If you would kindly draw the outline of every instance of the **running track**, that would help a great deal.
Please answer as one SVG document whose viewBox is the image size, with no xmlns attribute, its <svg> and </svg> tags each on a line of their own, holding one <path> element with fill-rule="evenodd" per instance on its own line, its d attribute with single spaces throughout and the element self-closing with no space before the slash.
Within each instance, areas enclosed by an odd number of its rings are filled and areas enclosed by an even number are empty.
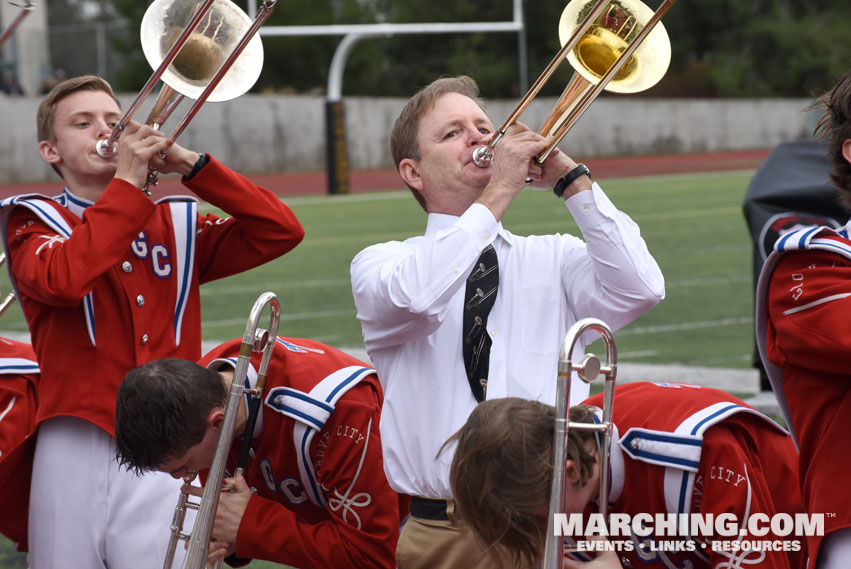
<svg viewBox="0 0 851 569">
<path fill-rule="evenodd" d="M 772 149 L 761 149 L 736 152 L 650 156 L 635 156 L 616 158 L 591 158 L 584 161 L 591 170 L 596 178 L 634 177 L 667 174 L 752 169 L 757 168 Z M 249 177 L 257 184 L 273 191 L 280 196 L 311 195 L 320 195 L 327 192 L 327 177 L 325 172 L 304 172 L 302 173 L 256 174 Z M 350 171 L 349 183 L 351 193 L 400 189 L 404 187 L 395 170 Z M 12 184 L 0 186 L 0 198 L 26 193 L 58 194 L 61 189 L 61 182 L 57 177 L 56 181 L 33 184 Z M 154 192 L 155 197 L 188 193 L 176 177 L 163 178 Z"/>
</svg>

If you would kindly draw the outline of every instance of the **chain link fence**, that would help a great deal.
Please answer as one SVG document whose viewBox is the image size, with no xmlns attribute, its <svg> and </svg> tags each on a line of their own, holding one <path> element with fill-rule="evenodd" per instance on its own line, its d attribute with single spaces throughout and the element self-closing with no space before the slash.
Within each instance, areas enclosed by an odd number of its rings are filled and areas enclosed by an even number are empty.
<svg viewBox="0 0 851 569">
<path fill-rule="evenodd" d="M 96 74 L 113 83 L 123 68 L 127 59 L 127 54 L 118 52 L 115 47 L 118 42 L 136 46 L 141 55 L 137 30 L 131 30 L 126 22 L 119 20 L 106 22 L 80 23 L 50 26 L 48 36 L 52 69 L 46 70 L 42 93 L 56 82 L 65 78 L 88 74 Z"/>
</svg>

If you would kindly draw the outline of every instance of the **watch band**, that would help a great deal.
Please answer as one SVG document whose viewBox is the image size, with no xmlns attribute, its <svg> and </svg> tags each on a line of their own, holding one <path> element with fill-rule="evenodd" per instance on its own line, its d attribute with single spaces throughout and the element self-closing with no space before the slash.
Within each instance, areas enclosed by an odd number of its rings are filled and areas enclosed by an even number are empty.
<svg viewBox="0 0 851 569">
<path fill-rule="evenodd" d="M 591 179 L 590 169 L 584 164 L 580 163 L 564 176 L 557 181 L 553 189 L 554 195 L 559 198 L 563 197 L 564 190 L 579 177 L 586 175 Z"/>
<path fill-rule="evenodd" d="M 209 161 L 209 156 L 205 153 L 200 153 L 199 158 L 194 165 L 191 171 L 184 177 L 184 181 L 188 181 L 192 179 Z"/>
</svg>

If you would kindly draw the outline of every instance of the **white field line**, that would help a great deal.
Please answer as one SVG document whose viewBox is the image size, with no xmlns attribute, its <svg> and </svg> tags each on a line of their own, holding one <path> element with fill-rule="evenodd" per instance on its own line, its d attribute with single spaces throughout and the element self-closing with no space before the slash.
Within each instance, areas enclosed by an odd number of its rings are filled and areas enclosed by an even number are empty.
<svg viewBox="0 0 851 569">
<path fill-rule="evenodd" d="M 687 322 L 649 326 L 640 326 L 633 328 L 619 331 L 617 335 L 660 334 L 688 330 L 712 328 L 729 326 L 748 325 L 753 325 L 753 317 L 749 316 L 745 317 L 727 318 L 723 319 L 692 322 Z"/>
<path fill-rule="evenodd" d="M 201 296 L 211 296 L 261 292 L 270 288 L 262 283 L 222 286 L 218 286 L 210 283 L 201 287 Z M 312 288 L 317 287 L 350 285 L 350 278 L 338 278 L 336 279 L 320 279 L 300 281 L 291 279 L 281 280 L 276 281 L 273 289 L 277 290 L 286 289 Z"/>
<path fill-rule="evenodd" d="M 291 321 L 315 319 L 348 317 L 355 318 L 354 307 L 350 310 L 332 310 L 316 311 L 296 313 L 287 313 L 283 312 L 280 316 L 280 321 Z M 206 320 L 202 322 L 201 329 L 206 329 L 218 327 L 231 326 L 237 324 L 246 324 L 246 318 L 233 319 L 213 320 Z"/>
</svg>

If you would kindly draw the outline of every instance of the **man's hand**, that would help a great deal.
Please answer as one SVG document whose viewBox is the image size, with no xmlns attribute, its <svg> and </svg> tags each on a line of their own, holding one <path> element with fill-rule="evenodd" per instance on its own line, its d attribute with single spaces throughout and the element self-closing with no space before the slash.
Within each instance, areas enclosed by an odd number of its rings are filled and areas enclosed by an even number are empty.
<svg viewBox="0 0 851 569">
<path fill-rule="evenodd" d="M 126 181 L 136 187 L 141 188 L 146 182 L 149 164 L 153 158 L 159 154 L 166 146 L 166 138 L 164 134 L 150 127 L 131 120 L 125 128 L 120 137 L 118 147 L 118 158 L 115 177 Z"/>
<path fill-rule="evenodd" d="M 220 496 L 213 529 L 213 536 L 215 540 L 235 544 L 240 523 L 252 494 L 243 476 L 233 478 L 225 478 L 223 484 L 223 490 Z"/>
<path fill-rule="evenodd" d="M 198 153 L 184 148 L 175 142 L 169 149 L 164 160 L 158 154 L 153 157 L 151 165 L 154 169 L 164 173 L 170 173 L 174 172 L 179 173 L 182 177 L 188 175 L 192 170 L 195 164 L 200 157 Z"/>
<path fill-rule="evenodd" d="M 534 178 L 530 185 L 533 189 L 552 190 L 559 179 L 566 175 L 578 165 L 576 162 L 557 148 L 555 148 L 540 167 L 541 173 L 538 178 Z M 591 180 L 586 176 L 580 176 L 564 190 L 563 196 L 565 199 L 583 190 L 590 190 L 592 186 Z M 534 160 L 532 164 L 537 164 Z"/>
<path fill-rule="evenodd" d="M 221 562 L 227 557 L 231 555 L 235 552 L 235 546 L 226 542 L 213 540 L 210 543 L 208 551 L 207 566 L 209 568 L 213 568 L 221 565 Z"/>
<path fill-rule="evenodd" d="M 549 140 L 530 130 L 521 123 L 516 123 L 507 130 L 505 135 L 494 149 L 494 157 L 490 181 L 477 201 L 490 209 L 496 219 L 501 219 L 509 204 L 526 185 L 526 179 L 539 180 L 544 173 L 543 169 L 534 162 L 533 158 L 547 147 Z"/>
</svg>

